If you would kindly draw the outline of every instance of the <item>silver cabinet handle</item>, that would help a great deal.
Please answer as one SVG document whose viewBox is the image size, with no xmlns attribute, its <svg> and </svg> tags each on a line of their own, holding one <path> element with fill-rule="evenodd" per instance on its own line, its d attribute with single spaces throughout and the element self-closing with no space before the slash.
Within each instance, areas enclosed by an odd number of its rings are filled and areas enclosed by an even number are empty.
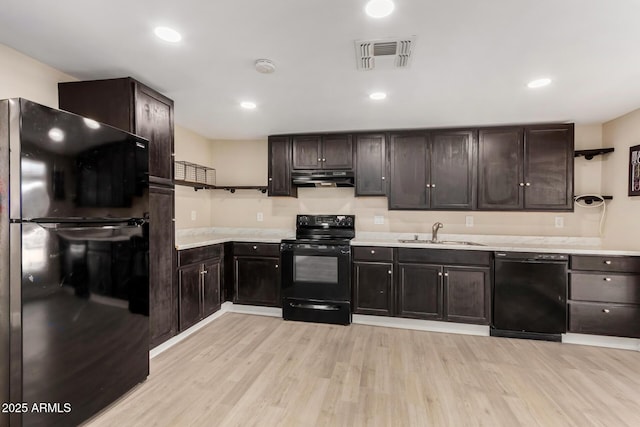
<svg viewBox="0 0 640 427">
<path fill-rule="evenodd" d="M 431 188 L 435 188 L 437 186 L 435 184 L 431 184 Z"/>
<path fill-rule="evenodd" d="M 383 176 L 380 178 L 383 180 L 385 180 L 385 177 Z"/>
<path fill-rule="evenodd" d="M 254 245 L 252 248 L 255 250 L 257 250 L 257 246 Z"/>
<path fill-rule="evenodd" d="M 610 260 L 606 260 L 605 259 L 604 264 L 609 265 L 612 263 Z"/>
<path fill-rule="evenodd" d="M 447 277 L 449 276 L 449 273 L 444 273 L 444 276 Z"/>
<path fill-rule="evenodd" d="M 612 280 L 610 277 L 606 277 L 602 280 L 609 282 Z"/>
<path fill-rule="evenodd" d="M 525 185 L 528 187 L 529 186 L 531 186 L 531 183 L 527 182 Z"/>
<path fill-rule="evenodd" d="M 602 309 L 603 313 L 610 313 L 610 310 L 608 309 L 603 309 L 603 311 Z"/>
<path fill-rule="evenodd" d="M 279 267 L 279 265 L 277 264 L 275 264 L 275 268 L 278 269 Z"/>
<path fill-rule="evenodd" d="M 392 274 L 392 270 L 388 270 L 388 274 L 391 275 Z"/>
<path fill-rule="evenodd" d="M 432 186 L 430 184 L 426 184 L 426 188 L 430 188 Z"/>
<path fill-rule="evenodd" d="M 443 275 L 442 272 L 438 272 L 438 276 L 442 277 L 441 276 Z"/>
<path fill-rule="evenodd" d="M 375 254 L 375 250 L 371 250 L 371 254 Z"/>
<path fill-rule="evenodd" d="M 318 158 L 317 160 L 318 162 L 322 161 L 321 158 Z"/>
<path fill-rule="evenodd" d="M 326 162 L 326 158 L 323 158 L 322 161 L 325 162 Z"/>
<path fill-rule="evenodd" d="M 519 184 L 520 187 L 524 187 L 525 184 L 522 182 L 520 183 Z"/>
<path fill-rule="evenodd" d="M 199 273 L 202 275 L 206 274 L 209 272 L 206 270 L 204 270 Z"/>
<path fill-rule="evenodd" d="M 273 181 L 273 178 L 269 177 L 268 180 L 269 181 Z"/>
</svg>

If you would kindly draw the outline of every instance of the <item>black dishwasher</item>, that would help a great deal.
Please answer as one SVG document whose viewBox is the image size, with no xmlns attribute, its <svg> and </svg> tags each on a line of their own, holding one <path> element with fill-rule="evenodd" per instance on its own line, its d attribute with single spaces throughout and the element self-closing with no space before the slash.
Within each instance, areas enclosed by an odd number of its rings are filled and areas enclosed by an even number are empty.
<svg viewBox="0 0 640 427">
<path fill-rule="evenodd" d="M 561 334 L 566 332 L 567 310 L 568 255 L 564 254 L 495 252 L 495 257 L 492 325 L 490 334 L 494 336 L 537 339 L 553 341 L 561 341 Z"/>
</svg>

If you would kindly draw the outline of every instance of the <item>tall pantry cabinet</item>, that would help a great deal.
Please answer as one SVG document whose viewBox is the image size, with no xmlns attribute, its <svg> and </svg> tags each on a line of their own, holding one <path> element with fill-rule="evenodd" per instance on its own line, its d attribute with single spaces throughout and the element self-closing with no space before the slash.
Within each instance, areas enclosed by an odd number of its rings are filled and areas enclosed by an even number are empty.
<svg viewBox="0 0 640 427">
<path fill-rule="evenodd" d="M 144 137 L 150 141 L 149 158 L 149 168 L 150 238 L 149 242 L 150 272 L 150 339 L 151 347 L 155 347 L 177 333 L 177 291 L 173 283 L 174 271 L 174 197 L 173 168 L 174 142 L 173 101 L 130 77 L 114 79 L 59 83 L 59 108 L 82 115 Z"/>
</svg>

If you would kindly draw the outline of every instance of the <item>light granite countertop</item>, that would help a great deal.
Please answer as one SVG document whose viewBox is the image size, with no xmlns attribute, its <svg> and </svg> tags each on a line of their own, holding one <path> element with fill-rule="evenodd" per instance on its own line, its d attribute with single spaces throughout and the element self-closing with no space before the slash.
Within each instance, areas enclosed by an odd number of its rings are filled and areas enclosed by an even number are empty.
<svg viewBox="0 0 640 427">
<path fill-rule="evenodd" d="M 590 237 L 514 236 L 500 235 L 471 235 L 439 234 L 439 240 L 448 241 L 467 241 L 481 244 L 482 246 L 453 244 L 401 243 L 400 239 L 406 240 L 414 239 L 415 234 L 409 233 L 396 233 L 356 232 L 356 238 L 351 241 L 351 246 L 376 246 L 467 250 L 556 253 L 603 255 L 617 255 L 640 256 L 640 250 L 617 249 L 603 246 L 600 238 Z M 290 239 L 295 237 L 295 230 L 282 229 L 232 228 L 226 227 L 213 227 L 207 228 L 184 229 L 176 231 L 176 249 L 181 250 L 233 241 L 242 242 L 271 243 L 279 243 L 283 239 Z M 417 239 L 426 240 L 431 238 L 430 233 L 420 233 Z"/>
</svg>

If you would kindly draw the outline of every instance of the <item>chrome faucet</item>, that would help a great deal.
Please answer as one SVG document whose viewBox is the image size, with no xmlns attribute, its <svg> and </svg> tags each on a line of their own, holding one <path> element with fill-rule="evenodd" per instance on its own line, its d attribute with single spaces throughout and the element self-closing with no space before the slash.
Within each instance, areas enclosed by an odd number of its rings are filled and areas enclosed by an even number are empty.
<svg viewBox="0 0 640 427">
<path fill-rule="evenodd" d="M 443 228 L 443 224 L 441 222 L 437 222 L 433 224 L 432 229 L 432 236 L 431 241 L 433 242 L 437 242 L 438 240 L 437 233 L 438 235 L 438 230 L 441 228 Z"/>
</svg>

